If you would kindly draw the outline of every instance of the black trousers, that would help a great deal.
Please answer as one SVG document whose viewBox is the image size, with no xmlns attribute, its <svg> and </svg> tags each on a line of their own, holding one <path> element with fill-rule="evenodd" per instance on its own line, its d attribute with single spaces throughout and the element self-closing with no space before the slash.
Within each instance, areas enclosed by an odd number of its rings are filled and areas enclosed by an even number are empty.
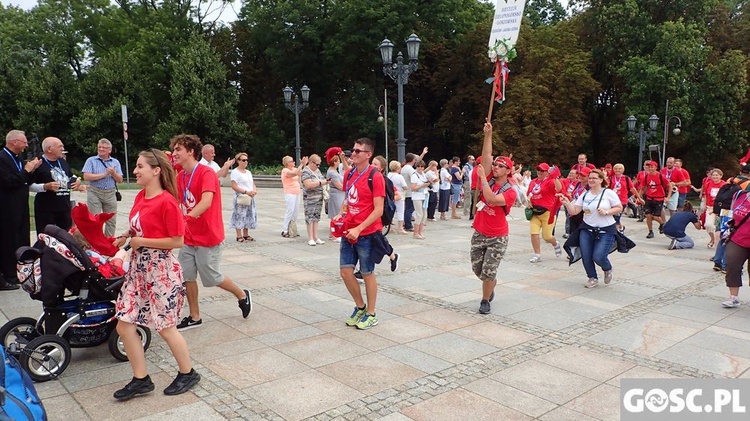
<svg viewBox="0 0 750 421">
<path fill-rule="evenodd" d="M 438 196 L 437 192 L 429 191 L 428 207 L 427 211 L 427 215 L 428 219 L 434 219 L 435 215 L 435 213 L 438 203 Z"/>
<path fill-rule="evenodd" d="M 45 211 L 35 210 L 35 225 L 37 234 L 44 232 L 44 228 L 49 224 L 55 225 L 67 231 L 72 227 L 72 218 L 70 210 L 64 211 Z"/>
</svg>

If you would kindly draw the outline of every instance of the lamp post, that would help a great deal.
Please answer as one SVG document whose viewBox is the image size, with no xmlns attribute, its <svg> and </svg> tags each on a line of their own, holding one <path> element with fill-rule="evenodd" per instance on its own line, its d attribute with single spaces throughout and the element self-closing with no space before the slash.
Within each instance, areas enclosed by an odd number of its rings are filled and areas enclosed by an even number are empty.
<svg viewBox="0 0 750 421">
<path fill-rule="evenodd" d="M 383 70 L 384 74 L 391 77 L 398 84 L 398 124 L 397 151 L 398 161 L 403 162 L 405 158 L 405 149 L 406 139 L 404 136 L 404 114 L 403 85 L 407 84 L 409 75 L 418 69 L 418 54 L 421 41 L 416 34 L 411 34 L 406 41 L 409 60 L 408 64 L 404 64 L 404 58 L 401 52 L 397 53 L 396 63 L 392 63 L 392 56 L 394 45 L 390 40 L 384 39 L 379 46 L 383 65 Z"/>
<path fill-rule="evenodd" d="M 652 115 L 648 120 L 649 127 L 646 131 L 643 123 L 640 124 L 638 134 L 639 144 L 638 167 L 637 171 L 641 171 L 643 160 L 643 153 L 645 149 L 645 144 L 648 137 L 653 136 L 656 132 L 659 118 L 655 115 Z M 632 136 L 635 135 L 635 131 L 637 120 L 635 116 L 631 115 L 627 120 L 628 134 Z"/>
<path fill-rule="evenodd" d="M 387 90 L 385 90 L 384 95 L 384 104 L 381 104 L 378 109 L 378 116 L 377 121 L 384 123 L 384 132 L 385 154 L 385 158 L 387 163 L 389 162 L 388 141 L 388 114 Z"/>
<path fill-rule="evenodd" d="M 299 96 L 294 94 L 294 103 L 292 100 L 293 89 L 287 86 L 283 89 L 284 100 L 286 108 L 287 108 L 295 114 L 295 141 L 296 139 L 295 148 L 295 153 L 296 165 L 300 165 L 301 157 L 300 135 L 299 114 L 309 106 L 309 99 L 310 89 L 305 85 L 300 89 L 302 97 L 302 103 L 299 102 Z"/>
<path fill-rule="evenodd" d="M 668 142 L 669 128 L 672 119 L 677 119 L 677 123 L 673 131 L 673 135 L 679 135 L 681 132 L 681 127 L 682 125 L 680 117 L 676 116 L 669 116 L 669 100 L 666 101 L 665 114 L 664 131 L 662 151 L 662 162 L 660 163 L 663 168 L 664 164 L 664 160 L 666 156 L 666 147 Z"/>
</svg>

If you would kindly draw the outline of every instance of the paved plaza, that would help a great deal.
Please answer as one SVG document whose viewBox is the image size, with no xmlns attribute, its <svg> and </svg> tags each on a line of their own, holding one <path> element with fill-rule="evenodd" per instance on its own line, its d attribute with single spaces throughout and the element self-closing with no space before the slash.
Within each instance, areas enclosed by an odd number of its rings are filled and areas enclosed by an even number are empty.
<svg viewBox="0 0 750 421">
<path fill-rule="evenodd" d="M 712 271 L 706 233 L 688 229 L 698 245 L 694 250 L 667 250 L 668 240 L 662 236 L 647 241 L 645 224 L 626 218 L 627 233 L 638 245 L 628 254 L 613 253 L 615 282 L 589 290 L 582 287 L 586 279 L 581 263 L 569 267 L 565 258 L 555 258 L 552 246 L 544 245 L 540 264 L 528 263 L 531 252 L 528 227 L 521 208 L 513 208 L 509 249 L 500 267 L 498 285 L 490 316 L 477 314 L 482 287 L 469 268 L 470 222 L 466 219 L 427 223 L 424 242 L 392 233 L 388 237 L 401 256 L 399 271 L 391 273 L 386 263 L 379 266 L 378 327 L 363 332 L 343 324 L 354 306 L 338 274 L 338 243 L 308 247 L 301 216 L 299 239 L 282 239 L 283 197 L 281 189 L 265 188 L 257 194 L 260 229 L 251 232 L 256 242 L 237 243 L 229 226 L 222 260 L 224 273 L 252 293 L 254 308 L 248 319 L 243 320 L 233 295 L 201 287 L 202 326 L 185 332 L 194 366 L 203 379 L 191 392 L 171 398 L 161 393 L 178 371 L 164 341 L 156 334 L 146 357 L 157 391 L 121 404 L 111 396 L 133 376 L 129 364 L 115 361 L 105 346 L 73 350 L 73 361 L 58 380 L 36 384 L 51 420 L 220 420 L 224 419 L 311 420 L 619 420 L 619 382 L 620 378 L 710 377 L 723 378 L 750 377 L 750 306 L 726 310 L 719 305 L 728 295 L 722 275 Z M 42 304 L 20 291 L 0 292 L 0 324 L 17 316 L 39 316 Z M 126 189 L 118 218 L 118 234 L 123 229 L 136 191 Z M 225 223 L 231 214 L 231 189 L 223 188 Z M 321 222 L 321 238 L 327 239 L 328 219 Z"/>
</svg>

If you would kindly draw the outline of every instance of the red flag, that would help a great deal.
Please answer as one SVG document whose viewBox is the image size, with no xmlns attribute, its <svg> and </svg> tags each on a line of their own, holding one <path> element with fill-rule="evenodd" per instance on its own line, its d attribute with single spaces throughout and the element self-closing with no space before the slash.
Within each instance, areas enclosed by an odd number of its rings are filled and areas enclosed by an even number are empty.
<svg viewBox="0 0 750 421">
<path fill-rule="evenodd" d="M 505 87 L 510 71 L 506 61 L 498 59 L 495 63 L 494 82 L 493 88 L 495 93 L 495 101 L 499 103 L 503 102 L 505 98 Z"/>
</svg>

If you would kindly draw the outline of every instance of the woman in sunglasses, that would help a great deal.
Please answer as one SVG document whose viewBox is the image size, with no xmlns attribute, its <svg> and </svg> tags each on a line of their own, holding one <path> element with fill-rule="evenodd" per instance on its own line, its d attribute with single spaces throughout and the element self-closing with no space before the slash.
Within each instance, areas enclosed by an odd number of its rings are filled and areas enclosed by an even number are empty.
<svg viewBox="0 0 750 421">
<path fill-rule="evenodd" d="M 238 167 L 232 171 L 230 176 L 231 182 L 231 186 L 235 193 L 235 197 L 233 203 L 233 210 L 229 225 L 236 230 L 236 242 L 245 242 L 256 241 L 249 234 L 248 229 L 257 229 L 257 216 L 256 205 L 254 199 L 257 193 L 257 187 L 254 183 L 252 172 L 247 168 L 249 162 L 247 153 L 239 152 L 235 157 Z"/>
</svg>

